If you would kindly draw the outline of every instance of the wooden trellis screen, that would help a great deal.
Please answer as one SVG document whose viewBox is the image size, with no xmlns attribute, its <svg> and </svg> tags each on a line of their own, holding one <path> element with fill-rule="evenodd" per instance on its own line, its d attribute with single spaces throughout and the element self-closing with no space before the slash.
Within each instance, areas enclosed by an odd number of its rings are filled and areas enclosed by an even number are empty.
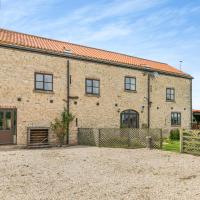
<svg viewBox="0 0 200 200">
<path fill-rule="evenodd" d="M 140 129 L 124 128 L 118 129 L 120 128 L 108 128 L 94 129 L 80 128 L 78 132 L 78 141 L 80 145 L 89 145 L 103 147 L 112 147 L 133 148 L 142 148 L 147 146 L 147 136 L 151 137 L 152 144 L 152 148 L 162 148 L 162 130 L 160 129 Z"/>
<path fill-rule="evenodd" d="M 200 130 L 181 130 L 180 133 L 180 152 L 184 153 L 188 153 L 193 154 L 200 155 Z"/>
</svg>

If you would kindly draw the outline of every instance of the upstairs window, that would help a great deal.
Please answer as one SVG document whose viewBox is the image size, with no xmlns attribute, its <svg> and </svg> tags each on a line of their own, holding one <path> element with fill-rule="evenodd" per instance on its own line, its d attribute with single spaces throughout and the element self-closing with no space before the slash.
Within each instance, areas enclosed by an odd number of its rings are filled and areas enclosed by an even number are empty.
<svg viewBox="0 0 200 200">
<path fill-rule="evenodd" d="M 92 79 L 86 79 L 86 94 L 99 95 L 100 95 L 100 80 Z"/>
<path fill-rule="evenodd" d="M 181 124 L 181 113 L 177 112 L 172 112 L 171 115 L 171 125 L 174 126 L 180 126 Z"/>
<path fill-rule="evenodd" d="M 53 75 L 51 74 L 35 73 L 35 88 L 36 90 L 49 91 L 53 91 Z"/>
<path fill-rule="evenodd" d="M 125 77 L 125 90 L 130 91 L 136 91 L 136 78 L 134 77 Z"/>
<path fill-rule="evenodd" d="M 175 89 L 173 88 L 167 88 L 166 91 L 166 101 L 175 101 Z"/>
</svg>

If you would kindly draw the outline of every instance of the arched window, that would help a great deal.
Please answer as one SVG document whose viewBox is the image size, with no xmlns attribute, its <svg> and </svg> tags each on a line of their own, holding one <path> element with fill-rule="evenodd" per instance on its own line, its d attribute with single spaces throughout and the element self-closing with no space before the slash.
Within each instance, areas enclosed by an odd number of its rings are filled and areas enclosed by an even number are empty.
<svg viewBox="0 0 200 200">
<path fill-rule="evenodd" d="M 121 127 L 124 128 L 139 128 L 139 115 L 137 111 L 131 110 L 126 110 L 122 112 L 121 113 Z"/>
</svg>

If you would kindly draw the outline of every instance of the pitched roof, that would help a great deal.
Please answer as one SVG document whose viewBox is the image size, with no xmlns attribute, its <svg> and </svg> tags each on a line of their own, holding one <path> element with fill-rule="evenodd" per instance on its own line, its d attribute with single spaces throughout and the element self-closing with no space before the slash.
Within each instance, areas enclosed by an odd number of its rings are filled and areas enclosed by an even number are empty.
<svg viewBox="0 0 200 200">
<path fill-rule="evenodd" d="M 200 113 L 200 110 L 194 110 L 191 112 L 196 113 Z"/>
<path fill-rule="evenodd" d="M 97 60 L 111 62 L 128 65 L 140 68 L 149 68 L 153 70 L 173 74 L 175 74 L 179 76 L 183 76 L 188 78 L 192 78 L 191 76 L 165 63 L 154 61 L 136 57 L 123 54 L 94 48 L 89 47 L 56 40 L 41 37 L 22 33 L 12 31 L 3 29 L 0 29 L 0 44 L 9 45 L 15 45 L 21 47 L 26 47 L 41 50 L 48 52 L 55 53 L 64 53 L 66 50 L 71 52 L 73 56 L 77 56 L 82 57 L 89 58 Z"/>
</svg>

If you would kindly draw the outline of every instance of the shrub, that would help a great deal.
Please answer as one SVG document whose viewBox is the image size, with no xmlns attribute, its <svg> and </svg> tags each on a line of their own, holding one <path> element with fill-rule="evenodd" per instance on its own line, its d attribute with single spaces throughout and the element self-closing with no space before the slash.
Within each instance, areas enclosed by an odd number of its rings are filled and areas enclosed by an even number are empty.
<svg viewBox="0 0 200 200">
<path fill-rule="evenodd" d="M 71 113 L 68 112 L 66 108 L 64 108 L 64 110 L 61 114 L 60 119 L 56 118 L 52 124 L 51 122 L 51 129 L 53 130 L 57 137 L 59 141 L 61 147 L 64 143 L 64 139 L 65 137 L 68 133 L 68 128 L 71 121 L 73 121 L 74 117 Z"/>
<path fill-rule="evenodd" d="M 123 124 L 119 127 L 122 128 L 128 128 L 128 125 L 124 124 Z"/>
<path fill-rule="evenodd" d="M 174 129 L 170 131 L 170 138 L 169 136 L 170 140 L 180 140 L 180 133 L 179 129 Z"/>
<path fill-rule="evenodd" d="M 148 125 L 144 123 L 142 124 L 142 128 L 147 129 L 148 127 Z"/>
</svg>

